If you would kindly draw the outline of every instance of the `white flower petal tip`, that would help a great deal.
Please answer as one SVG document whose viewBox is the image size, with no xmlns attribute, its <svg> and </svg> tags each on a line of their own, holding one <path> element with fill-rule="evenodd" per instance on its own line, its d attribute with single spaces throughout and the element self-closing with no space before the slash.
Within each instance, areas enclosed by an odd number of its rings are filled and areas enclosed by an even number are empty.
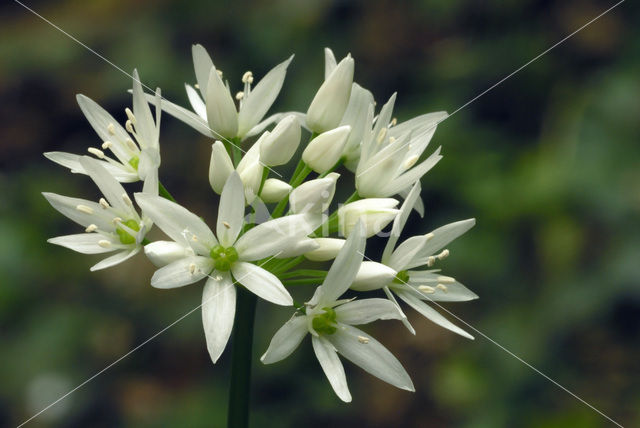
<svg viewBox="0 0 640 428">
<path fill-rule="evenodd" d="M 303 161 L 314 171 L 321 174 L 329 170 L 339 161 L 342 154 L 351 130 L 351 126 L 345 125 L 327 131 L 315 137 L 306 147 L 302 155 Z"/>
<path fill-rule="evenodd" d="M 293 306 L 293 300 L 290 294 L 276 276 L 262 268 L 253 264 L 244 262 L 236 262 L 232 267 L 232 272 L 234 277 L 238 282 L 246 287 L 250 291 L 263 299 L 280 306 Z"/>
<path fill-rule="evenodd" d="M 294 316 L 278 330 L 272 339 L 267 350 L 260 359 L 263 364 L 271 364 L 282 360 L 289 356 L 299 345 L 308 332 L 307 327 L 307 318 L 304 316 Z"/>
<path fill-rule="evenodd" d="M 296 151 L 299 145 L 301 137 L 301 128 L 298 119 L 293 115 L 288 115 L 280 121 L 264 140 L 260 148 L 260 159 L 265 165 L 274 166 L 282 165 L 288 163 Z"/>
<path fill-rule="evenodd" d="M 315 238 L 314 241 L 320 246 L 312 251 L 305 253 L 304 255 L 308 260 L 321 262 L 331 260 L 335 258 L 344 245 L 346 241 L 344 239 L 332 238 Z"/>
<path fill-rule="evenodd" d="M 221 194 L 223 188 L 228 178 L 234 170 L 233 163 L 223 143 L 218 140 L 212 146 L 212 151 L 209 170 L 209 181 L 212 188 L 217 194 Z"/>
<path fill-rule="evenodd" d="M 396 216 L 400 210 L 393 208 L 398 205 L 398 201 L 391 198 L 369 198 L 353 202 L 340 207 L 338 211 L 339 223 L 339 231 L 341 235 L 349 237 L 356 223 L 359 221 L 363 224 L 367 238 L 375 235 L 384 229 Z"/>
<path fill-rule="evenodd" d="M 206 108 L 208 124 L 214 132 L 214 135 L 220 136 L 231 139 L 236 137 L 238 129 L 238 116 L 234 101 L 228 89 L 223 82 L 215 67 L 212 67 L 209 72 L 206 95 Z"/>
<path fill-rule="evenodd" d="M 234 321 L 236 302 L 236 289 L 228 274 L 219 275 L 219 280 L 211 278 L 206 282 L 204 287 L 201 306 L 203 326 L 205 334 L 208 352 L 213 363 L 216 363 L 226 347 L 232 331 Z"/>
<path fill-rule="evenodd" d="M 393 281 L 397 274 L 397 271 L 383 264 L 371 261 L 363 261 L 357 274 L 350 288 L 359 291 L 366 291 L 379 289 Z"/>
<path fill-rule="evenodd" d="M 342 60 L 331 72 L 317 92 L 308 109 L 306 122 L 309 128 L 316 133 L 320 133 L 335 128 L 339 124 L 348 105 L 350 97 L 354 71 L 354 59 L 349 55 Z"/>
</svg>

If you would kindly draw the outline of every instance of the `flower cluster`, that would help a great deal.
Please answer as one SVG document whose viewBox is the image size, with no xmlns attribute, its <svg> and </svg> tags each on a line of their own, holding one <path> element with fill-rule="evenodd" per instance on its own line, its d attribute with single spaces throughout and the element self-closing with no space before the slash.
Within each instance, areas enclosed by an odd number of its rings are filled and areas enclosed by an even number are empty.
<svg viewBox="0 0 640 428">
<path fill-rule="evenodd" d="M 424 156 L 437 124 L 447 116 L 444 112 L 426 114 L 400 123 L 393 117 L 395 94 L 377 112 L 373 94 L 353 81 L 355 60 L 349 55 L 338 62 L 330 49 L 325 50 L 325 78 L 305 112 L 278 113 L 264 118 L 280 91 L 293 56 L 275 67 L 256 84 L 250 71 L 242 76 L 242 90 L 232 95 L 231 88 L 202 45 L 192 47 L 197 85 L 185 85 L 192 111 L 163 99 L 158 88 L 153 94 L 144 92 L 136 70 L 133 74 L 132 109 L 127 108 L 124 127 L 99 105 L 81 94 L 77 97 L 80 107 L 101 140 L 99 147 L 89 147 L 87 156 L 52 151 L 44 156 L 76 173 L 89 175 L 102 194 L 98 202 L 43 193 L 54 208 L 85 228 L 84 233 L 53 238 L 48 241 L 87 254 L 117 252 L 90 268 L 94 270 L 115 266 L 142 251 L 157 268 L 150 285 L 167 290 L 205 280 L 202 299 L 202 317 L 208 351 L 214 364 L 223 353 L 233 328 L 239 286 L 271 303 L 290 308 L 292 316 L 275 334 L 261 361 L 269 365 L 290 356 L 308 333 L 318 360 L 336 394 L 344 401 L 352 400 L 338 353 L 373 375 L 401 389 L 413 391 L 412 381 L 398 360 L 387 349 L 368 334 L 354 326 L 381 320 L 398 319 L 415 335 L 398 299 L 431 321 L 465 337 L 472 337 L 439 313 L 430 303 L 473 300 L 478 297 L 452 277 L 441 274 L 436 264 L 450 254 L 447 245 L 474 225 L 474 219 L 455 222 L 398 243 L 406 222 L 414 210 L 423 215 L 420 180 L 441 158 L 440 148 Z M 177 203 L 157 178 L 160 162 L 159 132 L 161 111 L 171 115 L 213 140 L 208 178 L 213 191 L 220 195 L 214 231 L 201 218 Z M 355 192 L 343 202 L 333 201 L 338 184 L 344 188 L 339 172 L 354 173 Z M 366 240 L 380 234 L 388 240 L 379 262 L 366 256 Z M 303 285 L 317 286 L 305 303 L 294 302 L 289 289 Z M 287 181 L 274 168 L 298 161 L 296 169 Z M 121 184 L 141 181 L 143 190 L 130 197 Z M 169 239 L 150 241 L 147 235 L 155 224 Z M 360 298 L 361 293 L 378 293 L 378 297 Z M 309 133 L 308 141 L 301 145 L 301 138 Z"/>
</svg>

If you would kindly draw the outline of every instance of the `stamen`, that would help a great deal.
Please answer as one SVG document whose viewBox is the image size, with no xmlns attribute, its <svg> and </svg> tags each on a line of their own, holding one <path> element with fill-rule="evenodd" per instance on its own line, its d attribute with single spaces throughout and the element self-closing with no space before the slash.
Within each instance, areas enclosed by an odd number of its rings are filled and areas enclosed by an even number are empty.
<svg viewBox="0 0 640 428">
<path fill-rule="evenodd" d="M 118 217 L 114 217 L 112 220 L 112 221 L 114 224 L 115 225 L 119 224 L 117 223 L 122 223 L 122 218 Z"/>
<path fill-rule="evenodd" d="M 131 200 L 127 194 L 128 193 L 123 193 L 121 196 L 121 197 L 125 204 L 129 206 L 133 206 L 133 204 Z"/>
<path fill-rule="evenodd" d="M 129 120 L 128 119 L 125 123 L 125 128 L 129 133 L 133 133 L 134 132 L 132 124 L 133 123 Z"/>
<path fill-rule="evenodd" d="M 125 142 L 128 147 L 131 151 L 137 152 L 138 150 L 138 148 L 134 142 L 130 139 L 126 139 Z"/>
<path fill-rule="evenodd" d="M 98 229 L 97 225 L 93 224 L 90 224 L 85 230 L 85 232 L 90 233 L 96 231 Z"/>
<path fill-rule="evenodd" d="M 214 280 L 219 281 L 220 281 L 224 278 L 220 275 L 216 275 L 214 278 Z"/>
<path fill-rule="evenodd" d="M 249 83 L 249 84 L 253 83 L 253 75 L 251 71 L 246 71 L 248 72 L 245 72 L 242 78 L 242 83 Z"/>
<path fill-rule="evenodd" d="M 358 336 L 357 338 L 360 343 L 365 344 L 369 343 L 369 338 L 362 336 Z"/>
<path fill-rule="evenodd" d="M 431 294 L 435 293 L 435 288 L 431 286 L 425 285 L 420 285 L 419 287 L 418 285 L 418 290 L 426 294 Z"/>
<path fill-rule="evenodd" d="M 194 86 L 194 88 L 199 89 L 200 89 L 199 84 L 195 83 Z"/>
<path fill-rule="evenodd" d="M 216 69 L 216 71 L 218 74 L 221 79 L 223 76 L 223 71 L 219 69 Z"/>
<path fill-rule="evenodd" d="M 242 91 L 238 91 L 240 92 L 237 92 L 235 96 L 236 100 L 241 100 L 244 96 L 244 92 Z"/>
<path fill-rule="evenodd" d="M 105 156 L 104 152 L 96 148 L 92 147 L 91 147 L 86 150 L 91 154 L 92 154 L 100 159 L 104 159 L 105 157 Z"/>
<path fill-rule="evenodd" d="M 230 225 L 227 221 L 223 221 L 222 223 L 225 228 L 230 229 L 231 226 Z"/>
<path fill-rule="evenodd" d="M 77 205 L 76 208 L 77 210 L 86 214 L 93 214 L 94 212 L 94 210 L 90 207 L 85 205 L 79 204 L 81 205 Z"/>
<path fill-rule="evenodd" d="M 453 277 L 445 276 L 439 276 L 437 279 L 438 282 L 444 284 L 451 284 L 455 283 L 455 279 Z"/>
<path fill-rule="evenodd" d="M 386 136 L 387 128 L 382 128 L 379 132 L 379 133 L 377 137 L 377 143 L 381 143 L 385 137 Z"/>
<path fill-rule="evenodd" d="M 134 125 L 136 124 L 136 119 L 132 111 L 127 107 L 126 109 L 125 107 L 125 112 L 130 122 Z"/>
<path fill-rule="evenodd" d="M 395 117 L 393 118 L 392 119 L 392 120 L 390 124 L 390 127 L 392 127 L 396 125 L 397 123 L 397 118 Z"/>
<path fill-rule="evenodd" d="M 414 166 L 418 160 L 419 158 L 419 156 L 415 155 L 405 161 L 404 166 L 405 169 L 408 169 Z"/>
<path fill-rule="evenodd" d="M 99 202 L 100 206 L 104 209 L 106 209 L 110 207 L 109 203 L 107 202 L 105 198 L 100 198 Z"/>
<path fill-rule="evenodd" d="M 436 256 L 439 260 L 443 260 L 449 256 L 449 254 L 450 254 L 448 249 L 446 249 L 441 252 L 441 253 Z"/>
<path fill-rule="evenodd" d="M 115 135 L 115 127 L 113 123 L 109 123 L 107 126 L 107 130 L 110 135 Z"/>
<path fill-rule="evenodd" d="M 191 275 L 192 273 L 192 276 L 195 272 L 197 267 L 195 263 L 191 263 L 189 266 L 189 271 Z"/>
<path fill-rule="evenodd" d="M 111 246 L 111 242 L 107 240 L 100 240 L 99 242 L 98 240 L 98 245 L 103 248 L 109 248 Z"/>
<path fill-rule="evenodd" d="M 102 145 L 102 149 L 105 150 L 109 149 L 114 145 L 109 141 L 105 141 Z"/>
<path fill-rule="evenodd" d="M 396 142 L 396 138 L 392 136 L 390 137 L 389 138 L 389 143 L 392 144 Z"/>
<path fill-rule="evenodd" d="M 197 242 L 198 240 L 197 236 L 195 235 L 192 236 L 192 241 Z"/>
<path fill-rule="evenodd" d="M 446 293 L 448 290 L 446 286 L 447 285 L 442 284 L 438 284 L 436 287 L 436 288 L 441 290 Z"/>
<path fill-rule="evenodd" d="M 430 233 L 425 234 L 424 237 L 425 237 L 427 242 L 433 238 L 434 236 L 434 234 L 430 232 Z"/>
<path fill-rule="evenodd" d="M 429 256 L 427 260 L 427 265 L 428 267 L 432 267 L 435 263 L 436 259 L 437 258 L 433 256 Z"/>
</svg>

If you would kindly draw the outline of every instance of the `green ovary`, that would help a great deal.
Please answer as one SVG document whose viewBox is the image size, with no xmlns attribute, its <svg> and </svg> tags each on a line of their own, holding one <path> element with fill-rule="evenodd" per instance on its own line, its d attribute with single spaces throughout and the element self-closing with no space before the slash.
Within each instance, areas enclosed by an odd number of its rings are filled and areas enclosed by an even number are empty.
<svg viewBox="0 0 640 428">
<path fill-rule="evenodd" d="M 140 160 L 138 156 L 134 156 L 127 162 L 136 170 L 138 170 Z"/>
<path fill-rule="evenodd" d="M 315 331 L 320 334 L 325 334 L 329 335 L 333 334 L 337 331 L 336 322 L 336 312 L 331 308 L 323 308 L 325 312 L 314 317 L 312 321 L 312 326 Z"/>
<path fill-rule="evenodd" d="M 136 242 L 136 238 L 129 233 L 129 232 L 122 228 L 119 227 L 115 229 L 118 235 L 121 243 L 126 245 L 130 244 L 134 244 Z M 136 232 L 140 230 L 140 224 L 135 220 L 131 219 L 121 223 L 130 229 L 136 231 Z"/>
<path fill-rule="evenodd" d="M 212 248 L 210 252 L 210 256 L 214 261 L 214 265 L 216 270 L 223 271 L 227 271 L 231 269 L 232 264 L 238 260 L 238 254 L 235 248 L 231 247 L 226 248 L 220 245 L 216 245 L 216 246 Z"/>
<path fill-rule="evenodd" d="M 398 273 L 392 282 L 394 283 L 401 284 L 406 284 L 409 280 L 409 274 L 407 270 L 405 270 L 398 272 Z"/>
</svg>

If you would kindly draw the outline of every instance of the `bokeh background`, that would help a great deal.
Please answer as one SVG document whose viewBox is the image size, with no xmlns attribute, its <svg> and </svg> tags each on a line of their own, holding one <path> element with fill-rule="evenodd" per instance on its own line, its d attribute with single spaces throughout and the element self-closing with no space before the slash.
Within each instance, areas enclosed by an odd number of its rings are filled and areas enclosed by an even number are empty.
<svg viewBox="0 0 640 428">
<path fill-rule="evenodd" d="M 640 426 L 640 69 L 640 6 L 630 0 L 439 126 L 431 146 L 443 145 L 444 160 L 422 180 L 428 215 L 411 219 L 409 233 L 423 233 L 451 221 L 476 216 L 478 225 L 454 244 L 442 267 L 480 295 L 480 300 L 446 307 L 625 426 Z M 15 426 L 200 303 L 200 284 L 166 292 L 148 286 L 153 267 L 143 256 L 99 274 L 87 270 L 98 260 L 45 243 L 48 237 L 80 230 L 45 203 L 40 191 L 98 198 L 89 178 L 73 175 L 46 160 L 41 152 L 59 150 L 79 153 L 100 143 L 75 103 L 75 93 L 87 94 L 123 121 L 131 79 L 10 0 L 0 7 L 0 426 Z M 323 47 L 331 46 L 340 58 L 350 51 L 356 60 L 356 80 L 383 102 L 397 89 L 396 116 L 402 120 L 424 112 L 455 109 L 614 3 L 601 1 L 310 1 L 284 0 L 251 2 L 79 0 L 49 2 L 28 0 L 30 6 L 128 72 L 137 67 L 145 84 L 162 87 L 164 96 L 186 106 L 183 82 L 194 82 L 190 53 L 191 43 L 204 43 L 218 65 L 239 89 L 241 73 L 249 69 L 259 78 L 273 65 L 296 52 L 275 110 L 305 110 L 323 76 Z M 416 394 L 396 390 L 346 362 L 354 403 L 342 404 L 333 394 L 307 342 L 286 362 L 271 366 L 254 365 L 252 425 L 256 427 L 304 426 L 429 427 L 596 427 L 613 425 L 482 337 L 470 342 L 409 313 L 418 333 L 413 337 L 397 322 L 376 323 L 369 329 L 403 361 L 417 388 Z M 208 359 L 198 310 L 31 422 L 30 426 L 83 427 L 225 426 L 230 352 L 214 367 Z M 206 183 L 210 142 L 175 119 L 163 117 L 161 179 L 180 201 L 209 220 L 215 217 L 216 199 Z M 289 312 L 259 304 L 255 346 L 257 358 Z"/>
</svg>

